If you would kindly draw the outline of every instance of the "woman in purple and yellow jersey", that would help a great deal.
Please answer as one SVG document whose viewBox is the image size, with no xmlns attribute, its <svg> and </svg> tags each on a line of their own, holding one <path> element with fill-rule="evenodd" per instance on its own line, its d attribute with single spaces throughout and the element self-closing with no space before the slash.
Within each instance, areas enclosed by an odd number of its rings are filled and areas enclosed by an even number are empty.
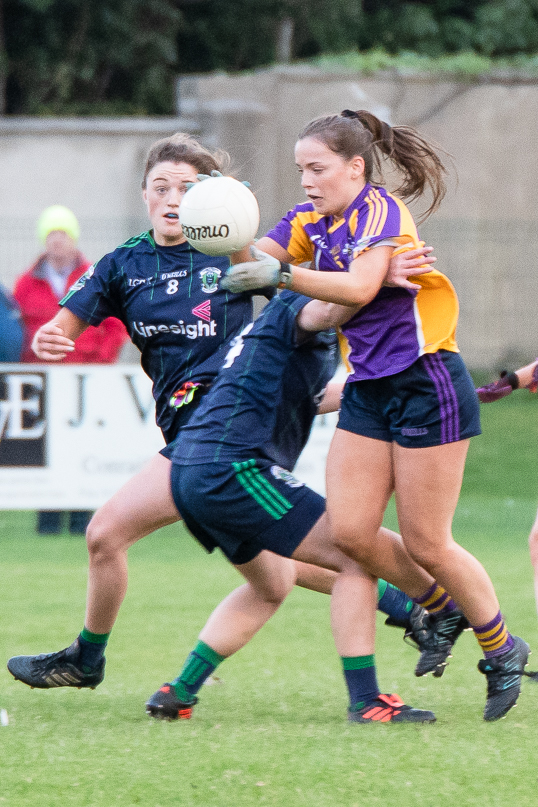
<svg viewBox="0 0 538 807">
<path fill-rule="evenodd" d="M 481 564 L 453 540 L 451 528 L 462 480 L 469 438 L 480 433 L 477 396 L 454 339 L 459 305 L 449 279 L 436 270 L 410 280 L 403 289 L 384 286 L 389 262 L 396 252 L 415 248 L 419 243 L 416 226 L 406 204 L 373 181 L 374 173 L 381 174 L 382 158 L 403 177 L 397 191 L 404 198 L 417 199 L 428 189 L 433 199 L 426 215 L 436 209 L 445 193 L 444 167 L 435 149 L 411 127 L 391 127 L 366 111 L 346 111 L 311 121 L 300 134 L 294 152 L 308 202 L 297 206 L 251 250 L 255 260 L 231 267 L 222 285 L 236 292 L 272 283 L 332 303 L 361 306 L 359 311 L 341 328 L 342 346 L 350 368 L 337 429 L 327 461 L 327 507 L 336 544 L 372 574 L 391 580 L 395 571 L 412 573 L 417 564 L 427 570 L 437 582 L 416 601 L 437 612 L 430 625 L 451 645 L 465 624 L 459 608 L 472 626 L 485 656 L 478 666 L 488 679 L 488 698 L 484 714 L 486 721 L 500 718 L 516 703 L 529 650 L 525 642 L 507 631 L 491 581 Z M 390 497 L 394 493 L 404 546 L 377 536 Z M 364 669 L 365 659 L 350 659 L 350 668 Z M 365 602 L 363 613 L 374 619 L 374 609 Z M 307 261 L 316 271 L 297 266 Z"/>
</svg>

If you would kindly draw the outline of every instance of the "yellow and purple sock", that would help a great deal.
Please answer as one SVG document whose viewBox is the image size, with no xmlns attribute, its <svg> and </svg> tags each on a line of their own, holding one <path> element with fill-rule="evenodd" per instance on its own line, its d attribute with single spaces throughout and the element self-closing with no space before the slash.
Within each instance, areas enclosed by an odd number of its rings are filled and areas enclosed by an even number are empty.
<svg viewBox="0 0 538 807">
<path fill-rule="evenodd" d="M 485 658 L 491 658 L 502 654 L 510 650 L 514 645 L 513 639 L 506 626 L 500 610 L 493 620 L 481 626 L 471 626 L 484 654 Z"/>
<path fill-rule="evenodd" d="M 413 598 L 413 602 L 425 608 L 429 613 L 434 614 L 447 613 L 457 609 L 457 605 L 450 596 L 438 583 L 435 582 L 424 594 L 419 597 Z"/>
<path fill-rule="evenodd" d="M 360 708 L 365 704 L 374 700 L 380 693 L 377 682 L 374 654 L 370 655 L 355 657 L 341 657 L 345 678 L 349 693 L 349 701 L 351 709 Z"/>
</svg>

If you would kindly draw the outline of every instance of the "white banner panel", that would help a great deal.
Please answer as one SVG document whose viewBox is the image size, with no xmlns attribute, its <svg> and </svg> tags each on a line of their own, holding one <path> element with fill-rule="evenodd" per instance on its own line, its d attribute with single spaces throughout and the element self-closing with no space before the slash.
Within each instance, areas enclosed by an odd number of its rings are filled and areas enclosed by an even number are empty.
<svg viewBox="0 0 538 807">
<path fill-rule="evenodd" d="M 78 509 L 91 510 L 100 506 L 165 445 L 156 423 L 150 382 L 139 365 L 58 365 L 0 364 L 0 509 Z"/>
</svg>

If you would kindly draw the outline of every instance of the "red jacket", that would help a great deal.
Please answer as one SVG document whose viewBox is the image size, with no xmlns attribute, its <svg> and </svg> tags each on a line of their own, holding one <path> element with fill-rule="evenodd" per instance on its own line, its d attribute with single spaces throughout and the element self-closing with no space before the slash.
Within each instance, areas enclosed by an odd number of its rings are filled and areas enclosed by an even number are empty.
<svg viewBox="0 0 538 807">
<path fill-rule="evenodd" d="M 38 328 L 52 319 L 58 312 L 58 300 L 44 276 L 42 267 L 45 259 L 43 254 L 33 266 L 18 279 L 15 285 L 13 295 L 19 304 L 25 332 L 21 362 L 42 363 L 30 348 L 33 337 Z M 109 317 L 96 327 L 91 326 L 75 341 L 75 350 L 67 355 L 63 361 L 69 363 L 113 363 L 117 358 L 121 347 L 128 337 L 125 327 L 117 318 Z M 77 260 L 77 266 L 69 276 L 66 288 L 67 290 L 91 265 L 79 252 Z"/>
</svg>

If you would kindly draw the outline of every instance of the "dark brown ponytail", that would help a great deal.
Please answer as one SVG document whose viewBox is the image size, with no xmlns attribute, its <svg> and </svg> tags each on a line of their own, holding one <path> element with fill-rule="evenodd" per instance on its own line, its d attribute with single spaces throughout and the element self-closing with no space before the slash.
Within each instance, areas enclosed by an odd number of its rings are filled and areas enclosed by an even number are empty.
<svg viewBox="0 0 538 807">
<path fill-rule="evenodd" d="M 299 135 L 299 140 L 308 137 L 320 140 L 331 150 L 348 160 L 360 154 L 365 160 L 365 179 L 371 182 L 375 171 L 379 178 L 379 184 L 383 184 L 383 157 L 387 157 L 402 176 L 402 182 L 392 191 L 404 199 L 411 201 L 420 197 L 429 189 L 433 200 L 421 217 L 422 221 L 438 208 L 446 192 L 445 178 L 446 170 L 438 154 L 438 149 L 428 142 L 413 128 L 406 126 L 391 126 L 366 110 L 344 110 L 341 114 L 318 118 L 310 122 Z"/>
</svg>

